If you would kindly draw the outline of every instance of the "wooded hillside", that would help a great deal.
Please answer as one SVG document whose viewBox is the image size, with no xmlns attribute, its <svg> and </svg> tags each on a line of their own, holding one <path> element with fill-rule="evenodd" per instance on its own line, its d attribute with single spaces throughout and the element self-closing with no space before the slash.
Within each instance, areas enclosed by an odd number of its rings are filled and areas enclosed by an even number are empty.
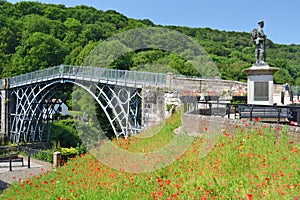
<svg viewBox="0 0 300 200">
<path fill-rule="evenodd" d="M 129 18 L 113 10 L 103 11 L 87 6 L 67 7 L 63 5 L 45 4 L 34 2 L 21 2 L 13 4 L 0 0 L 0 78 L 4 78 L 36 70 L 63 64 L 82 65 L 83 61 L 93 48 L 105 40 L 116 34 L 135 28 L 150 27 L 163 27 L 154 24 L 149 20 L 138 20 Z M 172 29 L 183 33 L 192 38 L 198 43 L 203 46 L 217 65 L 223 79 L 246 81 L 246 77 L 242 72 L 243 69 L 251 66 L 254 61 L 254 46 L 250 40 L 250 34 L 245 32 L 230 32 L 215 30 L 208 28 L 195 28 L 171 26 L 163 26 L 166 28 Z M 120 57 L 118 61 L 114 62 L 110 65 L 111 68 L 130 69 L 134 69 L 140 65 L 146 65 L 148 63 L 162 63 L 169 66 L 182 74 L 192 76 L 199 76 L 199 72 L 194 70 L 191 64 L 176 54 L 159 50 L 151 49 L 147 49 L 142 51 L 132 52 Z M 288 82 L 292 84 L 300 85 L 300 45 L 278 45 L 269 40 L 267 42 L 267 61 L 270 66 L 281 68 L 275 75 L 275 83 L 281 83 Z"/>
</svg>

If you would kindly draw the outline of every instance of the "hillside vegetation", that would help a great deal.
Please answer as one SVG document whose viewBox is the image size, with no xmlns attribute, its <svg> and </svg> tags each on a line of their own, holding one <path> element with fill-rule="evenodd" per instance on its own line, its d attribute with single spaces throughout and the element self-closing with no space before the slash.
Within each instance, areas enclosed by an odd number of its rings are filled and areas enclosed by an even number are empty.
<svg viewBox="0 0 300 200">
<path fill-rule="evenodd" d="M 53 4 L 44 4 L 36 2 L 21 2 L 13 4 L 0 0 L 0 78 L 4 78 L 40 69 L 42 69 L 62 64 L 81 65 L 86 57 L 94 47 L 112 36 L 125 31 L 136 28 L 151 27 L 161 27 L 163 26 L 153 24 L 149 19 L 140 20 L 132 19 L 112 10 L 105 11 L 98 10 L 92 7 L 85 6 L 67 7 L 61 4 L 57 5 Z M 223 79 L 246 81 L 246 77 L 242 72 L 243 69 L 251 66 L 254 61 L 254 46 L 251 42 L 249 33 L 243 32 L 230 32 L 215 30 L 208 28 L 195 28 L 172 26 L 165 26 L 165 27 L 185 34 L 193 39 L 198 43 L 203 46 L 217 65 Z M 172 53 L 154 49 L 145 49 L 143 50 L 129 53 L 120 57 L 118 61 L 112 63 L 109 67 L 121 69 L 134 69 L 138 66 L 150 63 L 167 65 L 179 73 L 191 76 L 199 76 L 199 73 L 185 60 L 179 56 Z M 269 40 L 267 42 L 267 61 L 270 66 L 281 68 L 275 75 L 275 83 L 281 83 L 288 82 L 292 84 L 300 85 L 300 45 L 289 45 L 275 44 Z M 145 70 L 151 70 L 146 67 Z"/>
</svg>

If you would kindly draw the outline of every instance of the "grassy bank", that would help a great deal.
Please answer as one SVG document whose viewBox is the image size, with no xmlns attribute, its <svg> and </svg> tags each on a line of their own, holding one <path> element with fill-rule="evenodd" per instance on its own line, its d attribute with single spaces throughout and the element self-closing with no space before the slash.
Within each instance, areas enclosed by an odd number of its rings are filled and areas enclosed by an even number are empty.
<svg viewBox="0 0 300 200">
<path fill-rule="evenodd" d="M 299 146 L 288 140 L 284 130 L 271 130 L 266 127 L 248 130 L 243 127 L 236 127 L 235 132 L 230 133 L 225 130 L 212 150 L 206 157 L 202 158 L 200 156 L 204 143 L 208 142 L 208 137 L 196 137 L 185 153 L 173 163 L 153 172 L 143 173 L 128 173 L 105 166 L 92 155 L 88 154 L 70 161 L 62 167 L 37 177 L 33 177 L 13 185 L 2 194 L 1 198 L 6 199 L 133 199 L 252 199 L 296 199 L 300 197 Z M 122 139 L 112 142 L 117 146 L 129 152 L 145 153 L 157 150 L 165 146 L 175 138 L 173 130 L 180 125 L 181 115 L 177 113 L 153 132 L 158 131 L 153 137 L 143 138 L 132 137 L 126 140 Z M 275 131 L 279 132 L 280 138 L 273 136 Z"/>
</svg>

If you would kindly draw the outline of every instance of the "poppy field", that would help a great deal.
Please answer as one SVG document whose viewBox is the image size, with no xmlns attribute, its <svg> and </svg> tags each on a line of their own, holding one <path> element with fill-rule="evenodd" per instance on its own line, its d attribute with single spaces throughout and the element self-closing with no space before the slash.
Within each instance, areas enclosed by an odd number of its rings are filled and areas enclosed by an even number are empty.
<svg viewBox="0 0 300 200">
<path fill-rule="evenodd" d="M 223 130 L 214 146 L 207 156 L 200 157 L 203 145 L 210 137 L 204 136 L 195 137 L 188 149 L 175 161 L 155 171 L 140 173 L 133 173 L 125 172 L 119 169 L 111 168 L 103 164 L 90 153 L 71 160 L 63 166 L 38 176 L 33 176 L 25 180 L 20 180 L 6 189 L 0 197 L 2 199 L 53 199 L 57 200 L 68 199 L 175 199 L 243 199 L 247 200 L 258 199 L 283 199 L 300 200 L 300 164 L 299 145 L 288 139 L 286 130 L 273 130 L 268 126 L 247 128 L 244 125 L 236 126 L 234 132 Z M 132 137 L 125 139 L 114 140 L 113 144 L 129 152 L 151 152 L 159 149 L 166 145 L 175 137 L 174 130 L 180 126 L 181 120 L 181 113 L 176 113 L 162 125 L 158 134 L 150 138 L 142 138 Z"/>
</svg>

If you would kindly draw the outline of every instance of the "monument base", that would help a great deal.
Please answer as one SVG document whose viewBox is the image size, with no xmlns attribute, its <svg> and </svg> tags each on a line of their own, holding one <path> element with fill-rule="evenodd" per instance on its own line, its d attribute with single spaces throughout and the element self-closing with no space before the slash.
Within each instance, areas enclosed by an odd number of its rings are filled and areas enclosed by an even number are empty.
<svg viewBox="0 0 300 200">
<path fill-rule="evenodd" d="M 248 104 L 256 104 L 269 105 L 273 105 L 273 75 L 278 69 L 279 68 L 270 67 L 268 64 L 264 63 L 265 64 L 259 63 L 261 64 L 256 64 L 252 65 L 252 67 L 245 69 L 243 71 L 248 77 L 247 81 L 248 93 L 247 98 Z"/>
</svg>

